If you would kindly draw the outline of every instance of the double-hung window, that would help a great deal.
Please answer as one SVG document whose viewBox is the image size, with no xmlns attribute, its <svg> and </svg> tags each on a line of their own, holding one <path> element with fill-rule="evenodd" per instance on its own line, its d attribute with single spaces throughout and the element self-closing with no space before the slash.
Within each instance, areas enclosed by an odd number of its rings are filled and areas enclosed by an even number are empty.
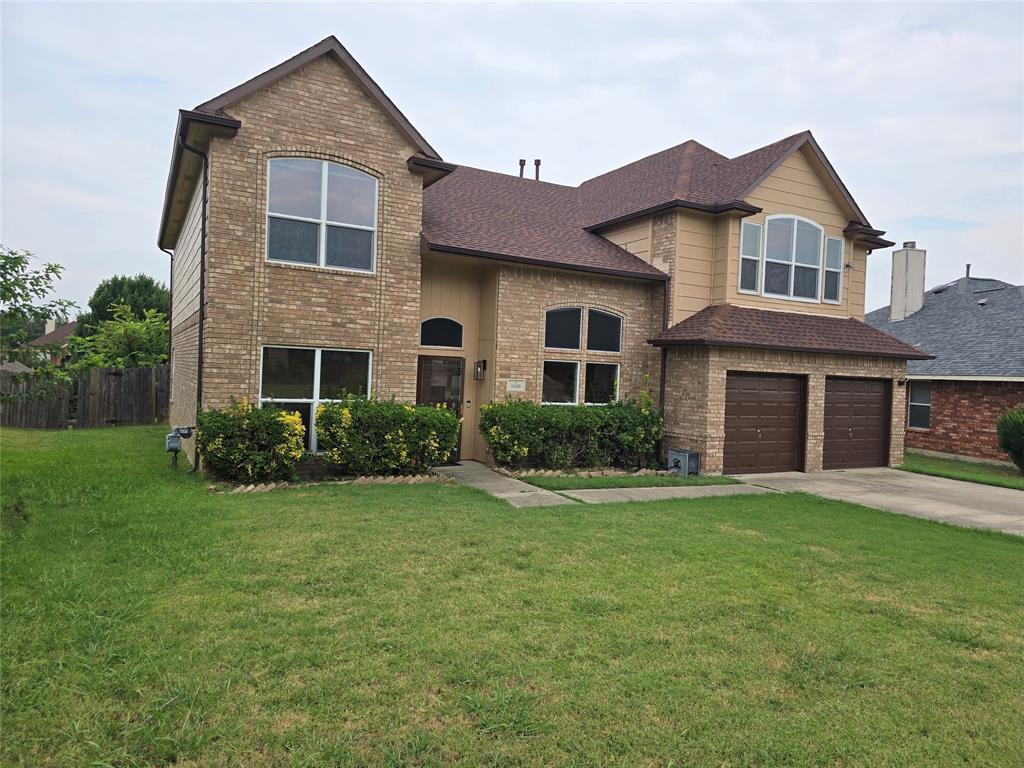
<svg viewBox="0 0 1024 768">
<path fill-rule="evenodd" d="M 315 426 L 316 409 L 319 403 L 343 399 L 347 395 L 366 397 L 370 393 L 371 352 L 363 350 L 346 350 L 276 347 L 265 346 L 262 357 L 260 404 L 272 404 L 282 409 L 299 413 L 306 430 L 306 448 L 314 453 L 317 449 Z"/>
<path fill-rule="evenodd" d="M 931 391 L 931 381 L 909 381 L 908 404 L 908 426 L 917 429 L 930 429 Z"/>
<path fill-rule="evenodd" d="M 268 260 L 367 272 L 375 270 L 377 211 L 377 181 L 373 176 L 341 164 L 308 158 L 274 158 L 269 161 L 266 247 Z"/>
<path fill-rule="evenodd" d="M 741 233 L 739 289 L 743 292 L 757 293 L 759 289 L 758 279 L 760 267 L 761 255 L 762 226 L 754 222 L 743 220 Z"/>
<path fill-rule="evenodd" d="M 843 269 L 843 260 L 844 240 L 839 238 L 829 237 L 825 239 L 825 256 L 823 294 L 823 301 L 830 303 L 839 303 L 841 294 L 841 285 Z"/>
</svg>

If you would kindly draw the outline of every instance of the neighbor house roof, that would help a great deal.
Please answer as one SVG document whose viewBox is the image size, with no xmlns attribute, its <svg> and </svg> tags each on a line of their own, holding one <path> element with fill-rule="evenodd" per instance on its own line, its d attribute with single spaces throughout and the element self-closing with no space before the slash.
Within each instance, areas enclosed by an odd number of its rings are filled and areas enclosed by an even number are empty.
<svg viewBox="0 0 1024 768">
<path fill-rule="evenodd" d="M 29 346 L 39 346 L 64 345 L 75 332 L 77 326 L 76 322 L 72 321 L 57 327 L 51 331 L 25 343 Z"/>
<path fill-rule="evenodd" d="M 906 359 L 921 359 L 929 357 L 928 353 L 911 346 L 856 319 L 756 309 L 725 304 L 708 306 L 649 341 L 656 346 L 697 345 L 771 349 L 862 356 L 892 357 Z"/>
<path fill-rule="evenodd" d="M 994 279 L 964 277 L 926 292 L 921 309 L 900 321 L 889 320 L 889 306 L 868 313 L 865 319 L 871 325 L 908 343 L 923 346 L 935 355 L 935 359 L 910 362 L 908 366 L 908 375 L 983 378 L 1024 378 L 1024 286 L 1017 286 Z"/>
<path fill-rule="evenodd" d="M 600 236 L 585 230 L 578 189 L 574 188 L 466 167 L 460 167 L 423 191 L 423 236 L 428 246 L 436 250 L 542 265 L 665 281 L 667 275 L 641 259 Z"/>
</svg>

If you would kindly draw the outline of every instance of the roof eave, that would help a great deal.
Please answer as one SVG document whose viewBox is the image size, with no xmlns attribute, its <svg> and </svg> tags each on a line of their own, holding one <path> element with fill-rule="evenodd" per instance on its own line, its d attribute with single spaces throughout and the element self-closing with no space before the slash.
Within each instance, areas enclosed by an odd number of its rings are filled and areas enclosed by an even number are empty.
<svg viewBox="0 0 1024 768">
<path fill-rule="evenodd" d="M 786 351 L 864 357 L 878 357 L 923 360 L 935 357 L 922 352 L 914 353 L 879 352 L 878 351 L 848 350 L 833 348 L 805 347 L 785 345 L 762 344 L 746 342 L 738 342 L 710 339 L 665 339 L 656 337 L 648 340 L 649 344 L 657 347 L 680 346 L 693 346 L 747 348 L 763 349 L 777 351 Z"/>
<path fill-rule="evenodd" d="M 679 208 L 713 214 L 736 212 L 745 216 L 759 213 L 764 209 L 742 201 L 735 201 L 723 204 L 709 204 L 680 200 L 673 200 L 668 202 L 606 220 L 596 224 L 585 226 L 585 231 L 596 233 L 603 229 L 641 217 L 653 215 L 674 209 Z"/>
<path fill-rule="evenodd" d="M 423 244 L 427 249 L 445 253 L 470 256 L 499 261 L 503 261 L 538 267 L 577 271 L 656 282 L 666 282 L 670 277 L 659 271 L 658 274 L 648 274 L 598 267 L 589 267 L 550 260 L 535 258 L 530 258 L 498 253 L 432 242 L 424 236 Z"/>
<path fill-rule="evenodd" d="M 457 165 L 421 155 L 414 155 L 407 160 L 407 166 L 410 172 L 421 175 L 423 179 L 423 188 L 428 187 L 443 178 L 457 169 Z"/>
<path fill-rule="evenodd" d="M 170 166 L 167 179 L 157 243 L 160 249 L 173 249 L 176 244 L 176 236 L 172 242 L 167 240 L 166 235 L 172 201 L 179 174 L 183 154 L 182 141 L 188 142 L 189 129 L 194 125 L 208 126 L 211 130 L 211 135 L 233 136 L 241 128 L 241 122 L 229 116 L 203 113 L 192 110 L 179 110 Z"/>
</svg>

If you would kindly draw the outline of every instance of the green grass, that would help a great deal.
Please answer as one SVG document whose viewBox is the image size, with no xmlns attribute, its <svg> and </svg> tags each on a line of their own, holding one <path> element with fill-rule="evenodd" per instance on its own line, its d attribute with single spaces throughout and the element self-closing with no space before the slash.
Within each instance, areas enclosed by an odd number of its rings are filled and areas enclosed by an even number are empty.
<svg viewBox="0 0 1024 768">
<path fill-rule="evenodd" d="M 471 489 L 446 485 L 297 487 L 254 496 L 211 494 L 201 478 L 169 470 L 160 426 L 54 433 L 7 430 L 0 433 L 3 517 L 0 609 L 3 735 L 0 764 L 7 766 L 887 766 L 1024 765 L 1024 539 L 961 529 L 807 496 L 780 494 L 652 503 L 516 509 Z"/>
<path fill-rule="evenodd" d="M 688 486 L 734 484 L 740 482 L 730 477 L 694 475 L 683 477 L 673 475 L 665 476 L 650 475 L 634 476 L 614 476 L 584 477 L 570 474 L 558 476 L 525 476 L 519 479 L 538 487 L 554 491 L 584 489 L 627 488 L 645 487 Z"/>
<path fill-rule="evenodd" d="M 1013 466 L 1006 467 L 997 465 L 937 457 L 907 452 L 904 457 L 904 462 L 900 468 L 907 471 L 971 482 L 1024 490 L 1024 476 Z"/>
</svg>

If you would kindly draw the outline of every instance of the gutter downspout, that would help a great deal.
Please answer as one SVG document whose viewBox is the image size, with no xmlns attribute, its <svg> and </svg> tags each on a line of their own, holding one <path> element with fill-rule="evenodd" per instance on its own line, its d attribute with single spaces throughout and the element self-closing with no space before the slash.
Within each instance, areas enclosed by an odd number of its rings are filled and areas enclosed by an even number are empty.
<svg viewBox="0 0 1024 768">
<path fill-rule="evenodd" d="M 201 150 L 188 144 L 179 132 L 178 143 L 183 149 L 196 155 L 201 159 L 203 169 L 202 180 L 203 187 L 202 200 L 200 243 L 199 306 L 197 341 L 198 360 L 197 365 L 196 401 L 196 416 L 201 411 L 202 403 L 203 363 L 205 311 L 205 283 L 207 244 L 208 180 L 208 155 Z M 193 464 L 192 472 L 198 471 L 199 463 L 198 446 L 196 452 L 196 460 Z"/>
<path fill-rule="evenodd" d="M 666 369 L 668 349 L 664 344 L 661 348 L 661 361 L 659 391 L 659 409 L 664 417 L 665 407 L 665 400 L 667 373 Z M 669 313 L 669 281 L 664 282 L 663 296 L 662 333 L 668 329 Z"/>
<path fill-rule="evenodd" d="M 169 304 L 169 309 L 167 314 L 168 328 L 168 364 L 171 368 L 171 357 L 173 353 L 172 338 L 173 302 L 174 257 L 173 251 L 158 246 L 159 250 L 168 255 L 170 263 L 169 276 L 169 293 L 170 297 Z"/>
</svg>

